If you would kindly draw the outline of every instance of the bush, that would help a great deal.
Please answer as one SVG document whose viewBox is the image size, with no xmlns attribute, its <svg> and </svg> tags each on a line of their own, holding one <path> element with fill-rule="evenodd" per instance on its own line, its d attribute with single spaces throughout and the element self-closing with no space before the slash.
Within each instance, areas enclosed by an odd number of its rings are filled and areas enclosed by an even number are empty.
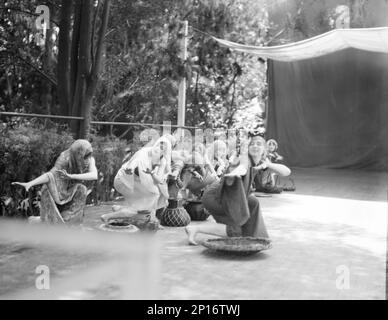
<svg viewBox="0 0 388 320">
<path fill-rule="evenodd" d="M 39 188 L 32 188 L 27 195 L 22 187 L 11 186 L 12 181 L 30 181 L 51 169 L 60 153 L 68 148 L 74 140 L 69 131 L 56 128 L 47 129 L 42 126 L 21 124 L 16 127 L 2 126 L 0 129 L 0 215 L 17 216 L 24 217 L 39 214 Z M 121 166 L 127 144 L 126 140 L 120 140 L 115 137 L 104 137 L 92 135 L 90 140 L 92 144 L 97 167 L 99 174 L 99 182 L 86 184 L 94 190 L 88 199 L 88 203 L 97 203 L 110 200 L 110 196 L 115 175 Z"/>
<path fill-rule="evenodd" d="M 105 137 L 93 135 L 90 139 L 93 147 L 93 154 L 95 158 L 97 168 L 99 173 L 98 180 L 96 187 L 93 191 L 92 199 L 94 204 L 97 204 L 101 201 L 107 201 L 112 200 L 111 195 L 111 191 L 113 187 L 114 178 L 121 166 L 125 153 L 125 148 L 127 147 L 127 143 L 125 140 L 121 140 L 113 136 L 105 136 Z"/>
<path fill-rule="evenodd" d="M 4 126 L 0 128 L 0 195 L 4 199 L 11 199 L 9 214 L 14 215 L 32 215 L 37 213 L 38 209 L 32 205 L 33 200 L 39 195 L 36 191 L 32 189 L 27 195 L 22 188 L 11 186 L 11 182 L 16 181 L 29 181 L 37 177 L 51 168 L 55 162 L 55 160 L 63 150 L 64 146 L 68 146 L 72 143 L 73 139 L 69 133 L 65 131 L 58 133 L 56 129 L 44 129 L 43 126 L 20 125 L 17 127 L 12 127 Z M 30 199 L 30 201 L 25 200 Z"/>
</svg>

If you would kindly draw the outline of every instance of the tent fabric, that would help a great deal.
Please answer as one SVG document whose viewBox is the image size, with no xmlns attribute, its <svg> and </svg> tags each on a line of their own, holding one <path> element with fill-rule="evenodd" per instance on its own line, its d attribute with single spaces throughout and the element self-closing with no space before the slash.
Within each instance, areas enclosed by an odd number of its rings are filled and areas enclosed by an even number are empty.
<svg viewBox="0 0 388 320">
<path fill-rule="evenodd" d="M 273 61 L 269 60 L 269 92 L 267 138 L 275 138 L 279 144 L 279 153 L 285 157 L 285 161 L 289 166 L 306 167 L 346 168 L 388 171 L 388 65 L 388 54 L 367 52 L 354 49 L 347 49 L 323 56 L 307 60 L 289 62 Z"/>
<path fill-rule="evenodd" d="M 263 47 L 244 45 L 213 37 L 218 43 L 231 49 L 242 52 L 260 55 L 261 57 L 279 61 L 294 61 L 308 59 L 326 55 L 334 52 L 348 48 L 353 48 L 361 50 L 376 52 L 383 52 L 388 53 L 388 27 L 383 27 L 379 28 L 343 29 L 336 29 L 309 39 L 289 44 L 269 47 Z"/>
</svg>

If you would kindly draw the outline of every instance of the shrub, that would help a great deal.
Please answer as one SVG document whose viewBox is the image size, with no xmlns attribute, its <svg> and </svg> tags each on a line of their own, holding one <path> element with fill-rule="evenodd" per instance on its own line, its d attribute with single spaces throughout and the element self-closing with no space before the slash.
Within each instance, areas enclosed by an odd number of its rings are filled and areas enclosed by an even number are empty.
<svg viewBox="0 0 388 320">
<path fill-rule="evenodd" d="M 69 147 L 74 140 L 69 131 L 56 128 L 47 129 L 39 125 L 21 124 L 16 127 L 2 126 L 0 128 L 0 215 L 19 216 L 24 217 L 39 214 L 39 187 L 31 189 L 27 195 L 23 188 L 10 185 L 14 181 L 30 181 L 51 169 L 60 153 Z M 87 183 L 88 187 L 92 189 L 92 193 L 87 202 L 97 204 L 101 201 L 111 200 L 110 196 L 115 175 L 121 166 L 127 145 L 126 141 L 110 136 L 104 137 L 92 135 L 90 139 L 93 147 L 99 179 L 97 183 Z"/>
<path fill-rule="evenodd" d="M 0 194 L 3 198 L 12 199 L 10 213 L 12 215 L 29 215 L 36 214 L 38 208 L 33 206 L 33 201 L 38 195 L 36 190 L 31 190 L 27 195 L 22 188 L 11 186 L 11 182 L 16 181 L 29 181 L 37 177 L 51 168 L 56 159 L 65 146 L 69 146 L 73 140 L 72 136 L 67 131 L 57 132 L 57 128 L 45 129 L 41 126 L 23 125 L 11 128 L 7 126 L 0 127 Z M 30 198 L 30 202 L 25 200 Z"/>
</svg>

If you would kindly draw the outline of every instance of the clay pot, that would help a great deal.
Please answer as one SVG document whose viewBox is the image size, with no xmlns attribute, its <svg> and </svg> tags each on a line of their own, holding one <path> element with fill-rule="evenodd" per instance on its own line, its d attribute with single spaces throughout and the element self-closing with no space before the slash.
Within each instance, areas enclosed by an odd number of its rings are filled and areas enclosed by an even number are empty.
<svg viewBox="0 0 388 320">
<path fill-rule="evenodd" d="M 185 207 L 186 210 L 190 216 L 192 221 L 205 221 L 209 216 L 208 212 L 204 209 L 202 202 L 203 201 L 188 201 Z"/>
<path fill-rule="evenodd" d="M 159 208 L 161 209 L 157 209 L 156 212 L 156 218 L 160 220 L 161 220 L 161 217 L 163 213 L 166 208 Z"/>
<path fill-rule="evenodd" d="M 181 199 L 177 200 L 179 199 L 170 199 L 172 198 L 168 199 L 168 208 L 171 209 L 182 208 L 183 206 L 183 200 Z"/>
</svg>

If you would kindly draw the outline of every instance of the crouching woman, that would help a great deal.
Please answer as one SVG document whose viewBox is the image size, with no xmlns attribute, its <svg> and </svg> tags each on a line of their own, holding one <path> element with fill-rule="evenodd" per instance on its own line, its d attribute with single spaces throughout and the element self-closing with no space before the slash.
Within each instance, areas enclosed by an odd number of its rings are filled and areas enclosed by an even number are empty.
<svg viewBox="0 0 388 320">
<path fill-rule="evenodd" d="M 56 223 L 63 224 L 79 225 L 83 222 L 84 214 L 84 210 L 88 193 L 87 187 L 80 182 L 87 181 L 97 180 L 97 169 L 95 164 L 95 160 L 92 155 L 93 150 L 91 144 L 86 140 L 76 140 L 67 150 L 63 151 L 56 161 L 55 165 L 50 171 L 27 183 L 15 182 L 12 184 L 23 186 L 27 192 L 32 187 L 43 184 L 41 191 L 41 197 L 40 220 L 47 223 L 56 224 Z"/>
<path fill-rule="evenodd" d="M 283 165 L 270 163 L 267 159 L 267 153 L 265 140 L 259 136 L 254 136 L 244 143 L 242 154 L 238 157 L 234 156 L 230 161 L 227 173 L 222 176 L 220 180 L 216 180 L 205 189 L 202 201 L 204 206 L 217 222 L 200 225 L 186 227 L 189 244 L 196 245 L 196 237 L 198 233 L 208 234 L 223 237 L 257 237 L 269 239 L 269 235 L 265 225 L 259 200 L 251 191 L 252 182 L 256 174 L 263 170 L 270 169 L 282 176 L 287 176 L 291 173 L 290 169 Z"/>
<path fill-rule="evenodd" d="M 149 222 L 153 225 L 157 225 L 156 214 L 156 210 L 167 206 L 168 192 L 166 178 L 171 169 L 171 144 L 169 137 L 163 136 L 157 140 L 152 147 L 144 147 L 135 153 L 132 158 L 121 167 L 116 176 L 114 182 L 114 187 L 124 198 L 124 203 L 122 206 L 114 205 L 112 208 L 113 212 L 105 214 L 100 218 L 106 223 L 115 219 L 125 219 L 142 229 L 146 229 Z"/>
</svg>

